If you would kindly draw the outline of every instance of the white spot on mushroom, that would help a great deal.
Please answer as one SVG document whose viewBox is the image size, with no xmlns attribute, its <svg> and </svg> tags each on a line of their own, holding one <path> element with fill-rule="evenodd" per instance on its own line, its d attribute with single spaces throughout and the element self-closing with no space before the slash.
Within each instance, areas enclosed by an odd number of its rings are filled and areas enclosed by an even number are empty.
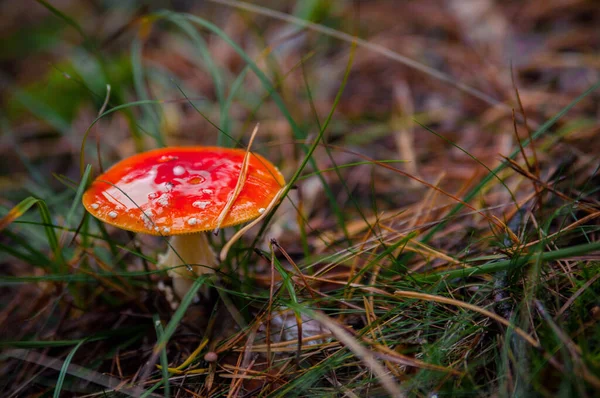
<svg viewBox="0 0 600 398">
<path fill-rule="evenodd" d="M 97 210 L 99 208 L 99 204 L 98 203 L 94 203 L 90 205 L 91 208 L 95 210 Z"/>
<path fill-rule="evenodd" d="M 158 193 L 154 192 L 148 194 L 148 199 L 152 200 L 157 198 L 158 197 Z"/>
<path fill-rule="evenodd" d="M 167 195 L 162 195 L 157 199 L 157 203 L 160 205 L 165 207 L 169 205 L 169 196 Z"/>
<path fill-rule="evenodd" d="M 267 210 L 264 208 L 259 208 L 258 211 L 261 215 L 262 214 Z"/>
<path fill-rule="evenodd" d="M 157 232 L 161 231 L 160 230 L 158 226 L 157 226 L 153 228 L 155 229 L 154 230 Z"/>
<path fill-rule="evenodd" d="M 176 176 L 180 176 L 184 174 L 186 170 L 185 169 L 185 168 L 179 165 L 173 168 L 173 174 Z"/>
<path fill-rule="evenodd" d="M 162 155 L 158 160 L 158 162 L 162 163 L 178 159 L 178 157 L 177 156 L 169 155 Z"/>
<path fill-rule="evenodd" d="M 117 212 L 113 211 L 112 211 L 108 213 L 108 216 L 111 218 L 115 219 L 117 216 L 118 215 Z"/>
<path fill-rule="evenodd" d="M 215 192 L 211 189 L 206 188 L 202 189 L 203 194 L 211 195 Z"/>
<path fill-rule="evenodd" d="M 191 218 L 187 220 L 188 225 L 192 226 L 197 224 L 197 219 L 195 218 Z"/>
<path fill-rule="evenodd" d="M 236 204 L 236 208 L 241 209 L 239 210 L 244 209 L 253 208 L 255 207 L 255 203 L 251 202 L 242 202 L 244 203 Z"/>
<path fill-rule="evenodd" d="M 150 230 L 154 228 L 153 227 L 154 224 L 151 218 L 148 214 L 144 213 L 142 213 L 141 218 L 143 222 L 145 227 Z"/>
<path fill-rule="evenodd" d="M 211 202 L 205 201 L 194 201 L 192 204 L 192 206 L 200 209 L 205 209 L 210 203 Z"/>
<path fill-rule="evenodd" d="M 170 228 L 167 227 L 163 227 L 163 233 L 170 233 Z"/>
</svg>

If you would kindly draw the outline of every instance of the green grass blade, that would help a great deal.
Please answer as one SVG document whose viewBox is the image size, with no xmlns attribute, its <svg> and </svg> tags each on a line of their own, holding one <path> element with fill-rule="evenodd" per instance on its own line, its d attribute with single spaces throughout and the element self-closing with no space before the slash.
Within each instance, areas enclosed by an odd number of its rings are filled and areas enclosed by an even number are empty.
<svg viewBox="0 0 600 398">
<path fill-rule="evenodd" d="M 67 15 L 53 6 L 45 0 L 35 0 L 49 10 L 53 14 L 75 29 L 82 37 L 87 43 L 89 41 L 86 34 L 81 27 L 76 21 L 76 20 Z"/>
<path fill-rule="evenodd" d="M 196 279 L 190 289 L 181 301 L 179 306 L 164 329 L 162 335 L 158 338 L 153 350 L 153 353 L 146 366 L 153 366 L 163 350 L 165 349 L 168 342 L 177 329 L 187 310 L 196 296 L 197 292 L 204 284 L 206 280 L 210 278 L 210 275 L 202 275 Z M 146 372 L 152 371 L 153 370 L 147 367 Z M 165 272 L 165 269 L 160 271 Z"/>
<path fill-rule="evenodd" d="M 91 165 L 87 165 L 82 176 L 81 181 L 78 187 L 73 201 L 65 219 L 64 227 L 63 231 L 67 231 L 71 228 L 77 227 L 71 225 L 74 216 L 78 208 L 82 207 L 81 203 L 82 197 L 86 188 L 88 180 L 91 174 Z"/>
<path fill-rule="evenodd" d="M 170 396 L 170 388 L 169 379 L 168 362 L 166 348 L 163 347 L 160 354 L 161 370 L 162 375 L 163 379 L 162 379 L 164 387 L 164 397 L 169 398 Z M 158 314 L 154 314 L 152 319 L 154 324 L 157 336 L 157 340 L 161 340 L 164 332 L 160 318 Z"/>
<path fill-rule="evenodd" d="M 53 395 L 53 398 L 60 398 L 60 395 L 66 374 L 67 374 L 68 368 L 72 360 L 72 359 L 76 352 L 87 340 L 84 339 L 77 344 L 70 352 L 63 362 L 56 384 Z"/>
</svg>

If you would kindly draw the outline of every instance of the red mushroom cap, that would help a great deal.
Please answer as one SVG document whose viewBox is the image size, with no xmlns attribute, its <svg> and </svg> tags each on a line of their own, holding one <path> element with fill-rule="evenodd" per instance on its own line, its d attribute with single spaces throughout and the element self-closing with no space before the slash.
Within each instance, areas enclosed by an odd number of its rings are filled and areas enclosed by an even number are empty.
<svg viewBox="0 0 600 398">
<path fill-rule="evenodd" d="M 92 215 L 103 221 L 123 229 L 155 235 L 171 235 L 195 233 L 216 228 L 218 218 L 236 187 L 245 155 L 245 150 L 214 147 L 168 147 L 138 154 L 118 162 L 94 181 L 83 196 L 83 204 Z M 248 172 L 243 187 L 221 225 L 225 227 L 249 221 L 259 216 L 270 203 L 285 182 L 279 170 L 260 155 L 252 154 L 249 158 Z"/>
</svg>

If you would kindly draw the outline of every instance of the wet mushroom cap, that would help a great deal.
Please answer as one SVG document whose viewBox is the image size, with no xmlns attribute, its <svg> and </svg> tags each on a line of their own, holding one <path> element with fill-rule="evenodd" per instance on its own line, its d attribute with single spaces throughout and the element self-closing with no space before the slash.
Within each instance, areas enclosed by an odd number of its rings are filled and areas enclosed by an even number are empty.
<svg viewBox="0 0 600 398">
<path fill-rule="evenodd" d="M 217 228 L 217 219 L 237 185 L 246 150 L 215 147 L 168 147 L 138 154 L 118 162 L 95 180 L 84 194 L 82 200 L 85 207 L 96 218 L 123 229 L 155 235 L 173 235 L 194 233 Z M 252 154 L 249 158 L 248 172 L 242 189 L 220 227 L 226 227 L 249 221 L 259 216 L 269 204 L 285 182 L 279 170 L 260 155 Z"/>
</svg>

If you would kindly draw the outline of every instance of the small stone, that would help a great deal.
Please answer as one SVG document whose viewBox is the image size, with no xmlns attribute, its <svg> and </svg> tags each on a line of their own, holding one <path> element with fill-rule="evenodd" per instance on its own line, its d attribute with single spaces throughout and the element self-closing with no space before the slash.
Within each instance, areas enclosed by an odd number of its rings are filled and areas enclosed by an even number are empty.
<svg viewBox="0 0 600 398">
<path fill-rule="evenodd" d="M 205 354 L 204 359 L 207 362 L 216 362 L 218 359 L 218 354 L 212 351 Z"/>
</svg>

